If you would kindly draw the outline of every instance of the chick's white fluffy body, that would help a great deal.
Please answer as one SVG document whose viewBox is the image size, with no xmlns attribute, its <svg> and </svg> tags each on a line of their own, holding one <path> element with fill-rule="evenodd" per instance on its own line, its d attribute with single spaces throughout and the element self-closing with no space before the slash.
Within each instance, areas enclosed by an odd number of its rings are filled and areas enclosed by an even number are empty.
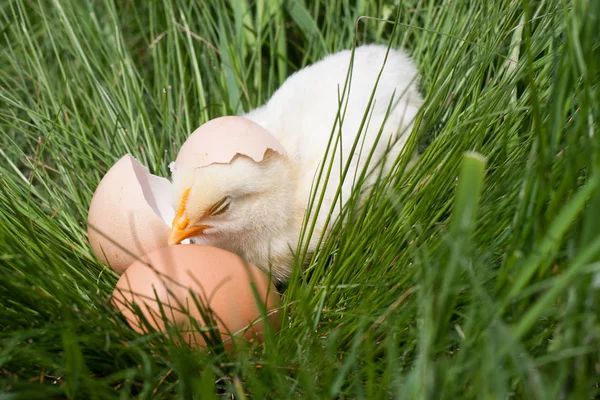
<svg viewBox="0 0 600 400">
<path fill-rule="evenodd" d="M 211 226 L 193 241 L 220 247 L 235 253 L 269 272 L 276 282 L 284 282 L 289 278 L 305 212 L 307 208 L 315 174 L 323 160 L 332 130 L 340 133 L 340 125 L 335 123 L 339 113 L 343 114 L 341 128 L 341 143 L 338 147 L 333 170 L 328 180 L 323 204 L 317 216 L 316 230 L 309 242 L 309 253 L 315 249 L 317 239 L 323 230 L 340 181 L 340 165 L 350 160 L 350 171 L 342 186 L 342 201 L 349 198 L 355 169 L 362 170 L 369 150 L 374 146 L 378 133 L 383 126 L 382 136 L 374 151 L 373 165 L 386 154 L 385 170 L 389 168 L 406 143 L 414 118 L 423 102 L 417 88 L 417 68 L 407 55 L 399 50 L 390 49 L 386 59 L 387 47 L 375 45 L 356 47 L 349 86 L 343 94 L 351 59 L 351 50 L 346 50 L 330 55 L 290 76 L 266 104 L 242 116 L 259 124 L 276 137 L 286 150 L 287 157 L 270 151 L 260 163 L 240 155 L 228 164 L 215 164 L 187 173 L 174 174 L 174 184 L 177 192 L 175 201 L 180 200 L 185 187 L 192 187 L 187 204 L 191 219 L 196 223 Z M 214 217 L 201 218 L 206 210 L 225 196 L 229 198 L 230 206 L 226 212 Z M 363 128 L 364 152 L 359 158 L 359 147 L 350 155 L 352 145 L 359 131 L 365 112 L 369 113 L 368 124 Z M 379 74 L 383 67 L 370 110 L 368 105 Z M 395 145 L 388 150 L 389 140 L 395 141 Z"/>
</svg>

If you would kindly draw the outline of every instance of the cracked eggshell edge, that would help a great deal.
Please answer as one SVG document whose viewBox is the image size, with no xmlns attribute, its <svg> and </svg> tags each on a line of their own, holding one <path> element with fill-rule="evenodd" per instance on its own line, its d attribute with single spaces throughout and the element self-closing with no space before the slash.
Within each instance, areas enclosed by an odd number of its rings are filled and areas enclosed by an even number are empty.
<svg viewBox="0 0 600 400">
<path fill-rule="evenodd" d="M 175 213 L 169 200 L 173 191 L 171 182 L 165 178 L 150 174 L 149 170 L 131 155 L 127 154 L 117 161 L 104 176 L 95 191 L 90 204 L 87 221 L 88 240 L 94 253 L 104 265 L 108 265 L 119 274 L 123 273 L 134 261 L 152 251 L 162 247 L 166 247 L 172 219 Z"/>
<path fill-rule="evenodd" d="M 264 158 L 268 151 L 273 151 L 283 156 L 287 156 L 285 149 L 273 135 L 260 125 L 246 118 L 234 116 L 225 116 L 208 121 L 195 130 L 182 145 L 175 161 L 169 164 L 169 168 L 173 174 L 178 169 L 192 169 L 201 168 L 215 164 L 227 164 L 232 162 L 237 155 L 245 156 L 257 162 L 261 162 Z"/>
</svg>

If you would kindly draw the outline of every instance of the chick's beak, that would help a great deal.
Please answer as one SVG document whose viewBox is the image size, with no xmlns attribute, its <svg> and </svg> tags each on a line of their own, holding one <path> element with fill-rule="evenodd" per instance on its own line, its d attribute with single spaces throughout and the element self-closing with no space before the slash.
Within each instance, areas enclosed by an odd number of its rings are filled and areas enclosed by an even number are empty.
<svg viewBox="0 0 600 400">
<path fill-rule="evenodd" d="M 171 230 L 169 235 L 168 242 L 169 245 L 173 245 L 178 244 L 182 241 L 188 238 L 200 235 L 207 227 L 203 225 L 190 227 L 189 224 L 189 219 L 184 217 L 185 218 L 178 219 L 176 218 L 173 222 Z"/>
<path fill-rule="evenodd" d="M 188 198 L 190 189 L 187 189 L 184 194 L 178 212 L 173 220 L 171 229 L 168 240 L 168 245 L 175 245 L 188 238 L 199 235 L 209 227 L 204 225 L 194 226 L 190 226 L 190 220 L 186 213 L 187 198 Z"/>
</svg>

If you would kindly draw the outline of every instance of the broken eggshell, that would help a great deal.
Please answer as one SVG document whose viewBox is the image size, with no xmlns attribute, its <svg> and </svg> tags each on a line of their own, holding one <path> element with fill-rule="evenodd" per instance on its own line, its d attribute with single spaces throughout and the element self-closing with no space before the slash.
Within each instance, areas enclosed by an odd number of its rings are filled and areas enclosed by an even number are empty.
<svg viewBox="0 0 600 400">
<path fill-rule="evenodd" d="M 271 281 L 260 269 L 232 253 L 215 247 L 193 244 L 185 246 L 176 245 L 159 249 L 148 254 L 131 265 L 118 281 L 113 294 L 113 303 L 121 312 L 133 329 L 141 334 L 148 333 L 148 327 L 134 310 L 133 303 L 138 305 L 143 316 L 151 327 L 159 331 L 166 331 L 167 325 L 178 326 L 186 343 L 194 347 L 206 347 L 204 336 L 195 326 L 190 317 L 197 321 L 201 328 L 206 330 L 205 334 L 210 335 L 208 327 L 214 325 L 213 334 L 220 334 L 226 349 L 232 349 L 234 340 L 262 342 L 268 324 L 276 331 L 281 325 L 281 316 L 278 311 L 280 297 Z M 261 311 L 262 307 L 268 315 L 264 319 Z"/>
<path fill-rule="evenodd" d="M 189 136 L 180 149 L 174 164 L 170 166 L 171 171 L 200 168 L 217 163 L 225 164 L 231 162 L 236 155 L 244 155 L 258 162 L 262 161 L 267 151 L 272 150 L 282 155 L 286 154 L 285 150 L 276 138 L 260 125 L 246 118 L 234 116 L 226 116 L 213 119 L 200 126 Z"/>
<path fill-rule="evenodd" d="M 150 174 L 149 170 L 128 153 L 114 164 L 102 179 L 95 192 L 89 207 L 87 230 L 89 242 L 95 254 L 101 262 L 112 267 L 115 272 L 122 274 L 135 260 L 156 249 L 166 247 L 172 219 L 175 213 L 171 205 L 172 187 L 170 180 Z"/>
</svg>

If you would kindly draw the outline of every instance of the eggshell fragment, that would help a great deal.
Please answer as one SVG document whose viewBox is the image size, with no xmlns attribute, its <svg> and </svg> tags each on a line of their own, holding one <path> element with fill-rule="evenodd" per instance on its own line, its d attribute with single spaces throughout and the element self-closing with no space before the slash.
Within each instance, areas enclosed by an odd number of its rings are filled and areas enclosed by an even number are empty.
<svg viewBox="0 0 600 400">
<path fill-rule="evenodd" d="M 207 325 L 201 311 L 206 313 L 207 307 L 211 310 L 226 349 L 231 349 L 233 339 L 257 340 L 262 341 L 265 328 L 265 322 L 261 315 L 258 298 L 267 311 L 266 315 L 277 306 L 280 299 L 275 288 L 268 278 L 260 269 L 228 251 L 205 245 L 191 244 L 183 246 L 179 245 L 162 248 L 148 254 L 140 261 L 134 262 L 119 279 L 113 294 L 113 303 L 123 314 L 133 329 L 140 333 L 145 333 L 140 317 L 133 312 L 132 303 L 137 303 L 145 318 L 154 329 L 164 331 L 166 325 L 160 310 L 162 306 L 167 320 L 171 326 L 177 326 L 188 344 L 195 347 L 206 347 L 206 342 L 202 335 L 190 320 L 190 315 L 202 328 Z M 268 317 L 268 321 L 275 330 L 280 326 L 279 314 L 273 311 Z M 182 307 L 190 313 L 188 317 Z M 256 297 L 253 289 L 253 284 L 256 289 Z M 202 304 L 199 311 L 197 304 Z M 190 293 L 191 289 L 196 299 Z"/>
<path fill-rule="evenodd" d="M 232 116 L 225 116 L 208 121 L 195 130 L 182 145 L 175 161 L 175 169 L 200 168 L 216 163 L 229 163 L 238 154 L 244 155 L 258 162 L 262 161 L 266 152 L 270 149 L 285 156 L 285 148 L 265 129 L 251 120 L 242 117 Z"/>
<path fill-rule="evenodd" d="M 106 265 L 110 265 L 117 273 L 122 274 L 128 266 L 141 256 L 158 248 L 167 246 L 170 224 L 174 216 L 174 210 L 171 205 L 172 187 L 169 180 L 153 175 L 133 157 L 128 154 L 121 158 L 105 175 L 98 186 L 91 201 L 88 214 L 88 240 L 96 256 Z"/>
</svg>

